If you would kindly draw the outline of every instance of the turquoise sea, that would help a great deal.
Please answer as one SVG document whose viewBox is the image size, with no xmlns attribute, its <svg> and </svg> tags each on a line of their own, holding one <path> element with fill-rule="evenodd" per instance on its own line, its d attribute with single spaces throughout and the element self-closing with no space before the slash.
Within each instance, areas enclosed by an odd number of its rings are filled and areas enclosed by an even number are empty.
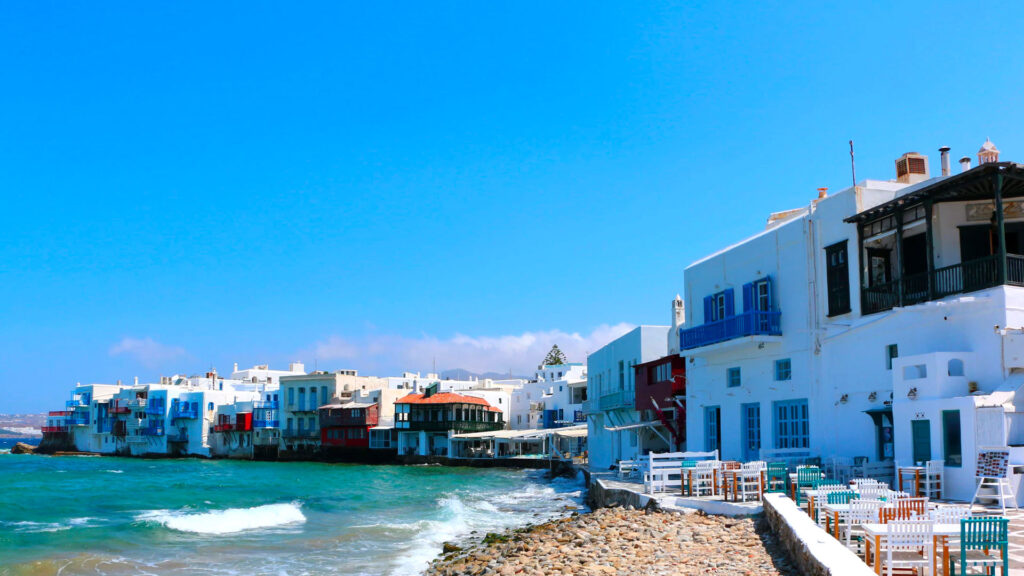
<svg viewBox="0 0 1024 576">
<path fill-rule="evenodd" d="M 45 456 L 0 454 L 0 575 L 85 574 L 229 575 L 418 575 L 441 550 L 442 543 L 567 515 L 569 508 L 582 506 L 583 481 L 564 479 L 547 480 L 542 472 L 419 466 L 384 466 L 184 459 L 156 460 L 90 456 Z"/>
</svg>

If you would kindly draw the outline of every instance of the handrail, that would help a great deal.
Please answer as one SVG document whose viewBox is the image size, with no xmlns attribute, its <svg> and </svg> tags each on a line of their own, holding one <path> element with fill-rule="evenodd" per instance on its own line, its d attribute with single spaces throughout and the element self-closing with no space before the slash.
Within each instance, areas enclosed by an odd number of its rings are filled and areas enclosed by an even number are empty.
<svg viewBox="0 0 1024 576">
<path fill-rule="evenodd" d="M 760 335 L 781 335 L 781 311 L 772 311 L 749 310 L 738 314 L 687 329 L 680 329 L 680 349 L 686 350 L 747 336 Z"/>
</svg>

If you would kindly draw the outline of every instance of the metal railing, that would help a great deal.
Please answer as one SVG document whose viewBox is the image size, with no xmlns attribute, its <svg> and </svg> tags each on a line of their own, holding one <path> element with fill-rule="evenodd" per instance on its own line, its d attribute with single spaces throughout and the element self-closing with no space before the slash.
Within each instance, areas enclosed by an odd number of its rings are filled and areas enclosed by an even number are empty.
<svg viewBox="0 0 1024 576">
<path fill-rule="evenodd" d="M 161 424 L 152 424 L 141 428 L 141 436 L 163 436 L 165 432 L 164 424 L 160 423 Z"/>
<path fill-rule="evenodd" d="M 152 400 L 147 403 L 145 409 L 145 413 L 149 415 L 164 415 L 166 411 L 166 403 L 161 400 Z"/>
<path fill-rule="evenodd" d="M 749 310 L 739 314 L 691 328 L 680 330 L 680 346 L 682 350 L 686 350 L 747 336 L 760 335 L 766 335 L 777 336 L 781 335 L 781 313 L 777 311 L 767 311 Z"/>
<path fill-rule="evenodd" d="M 170 415 L 172 419 L 195 419 L 199 417 L 198 403 L 181 402 L 172 402 Z"/>
<path fill-rule="evenodd" d="M 68 421 L 71 426 L 86 426 L 90 424 L 89 412 L 75 412 L 69 417 Z"/>
<path fill-rule="evenodd" d="M 263 419 L 253 419 L 253 428 L 279 428 L 280 424 L 279 420 L 275 419 L 271 420 Z"/>
<path fill-rule="evenodd" d="M 319 437 L 319 431 L 315 430 L 299 429 L 287 428 L 281 431 L 284 438 L 315 438 Z"/>
<path fill-rule="evenodd" d="M 68 433 L 70 429 L 68 425 L 58 425 L 54 426 L 43 426 L 40 431 L 44 434 Z"/>
<path fill-rule="evenodd" d="M 625 390 L 603 395 L 599 399 L 599 410 L 604 411 L 623 407 L 632 406 L 634 403 L 633 395 L 628 393 Z"/>
</svg>

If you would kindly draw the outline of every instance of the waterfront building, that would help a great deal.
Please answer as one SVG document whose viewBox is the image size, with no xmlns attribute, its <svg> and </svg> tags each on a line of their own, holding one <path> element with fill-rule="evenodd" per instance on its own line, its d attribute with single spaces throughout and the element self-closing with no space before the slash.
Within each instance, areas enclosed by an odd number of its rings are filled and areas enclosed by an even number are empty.
<svg viewBox="0 0 1024 576">
<path fill-rule="evenodd" d="M 650 430 L 663 425 L 658 420 L 643 421 L 637 407 L 635 372 L 636 366 L 664 357 L 668 350 L 668 338 L 669 326 L 639 326 L 589 355 L 587 359 L 587 400 L 583 404 L 583 410 L 587 417 L 590 465 L 596 469 L 607 469 L 620 460 L 631 460 L 644 453 L 645 443 L 652 447 L 653 438 L 658 436 Z"/>
<path fill-rule="evenodd" d="M 585 424 L 586 420 L 582 410 L 582 404 L 586 399 L 586 366 L 582 363 L 569 363 L 558 365 L 543 365 L 537 368 L 534 380 L 526 382 L 512 391 L 507 420 L 511 429 L 516 430 L 548 428 Z"/>
<path fill-rule="evenodd" d="M 492 431 L 506 428 L 502 410 L 493 406 L 485 399 L 476 395 L 479 391 L 462 394 L 451 392 L 439 392 L 439 383 L 427 387 L 422 394 L 408 394 L 395 402 L 395 427 L 398 431 L 398 451 L 399 455 L 444 456 L 448 453 L 450 435 L 457 433 Z"/>
<path fill-rule="evenodd" d="M 387 387 L 388 383 L 384 378 L 359 376 L 357 370 L 341 370 L 334 372 L 319 371 L 303 375 L 280 376 L 280 409 L 281 431 L 280 450 L 290 453 L 307 453 L 317 450 L 320 444 L 320 433 L 317 418 L 319 407 L 331 403 L 331 399 L 349 400 L 356 391 L 378 390 Z"/>
<path fill-rule="evenodd" d="M 1024 461 L 1021 415 L 1024 377 L 1024 308 L 1024 203 L 1024 167 L 999 161 L 987 144 L 979 155 L 979 166 L 951 176 L 947 148 L 942 149 L 942 176 L 930 178 L 927 156 L 906 153 L 896 161 L 897 177 L 894 181 L 868 180 L 829 196 L 823 192 L 807 206 L 770 215 L 766 230 L 687 267 L 684 299 L 691 312 L 679 332 L 680 353 L 686 357 L 687 440 L 691 449 L 720 449 L 724 458 L 843 457 L 907 464 L 935 459 L 945 460 L 945 497 L 970 499 L 974 489 L 976 454 L 989 445 L 1011 450 L 1011 461 Z"/>
</svg>

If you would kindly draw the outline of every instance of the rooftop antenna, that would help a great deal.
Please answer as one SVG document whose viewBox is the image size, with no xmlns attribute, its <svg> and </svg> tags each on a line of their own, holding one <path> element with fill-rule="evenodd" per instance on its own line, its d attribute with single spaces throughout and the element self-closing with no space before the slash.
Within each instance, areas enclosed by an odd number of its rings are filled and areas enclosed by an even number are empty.
<svg viewBox="0 0 1024 576">
<path fill-rule="evenodd" d="M 853 186 L 856 187 L 857 183 L 855 166 L 854 145 L 852 138 L 849 142 L 850 149 L 851 167 L 852 176 L 853 182 Z"/>
</svg>

